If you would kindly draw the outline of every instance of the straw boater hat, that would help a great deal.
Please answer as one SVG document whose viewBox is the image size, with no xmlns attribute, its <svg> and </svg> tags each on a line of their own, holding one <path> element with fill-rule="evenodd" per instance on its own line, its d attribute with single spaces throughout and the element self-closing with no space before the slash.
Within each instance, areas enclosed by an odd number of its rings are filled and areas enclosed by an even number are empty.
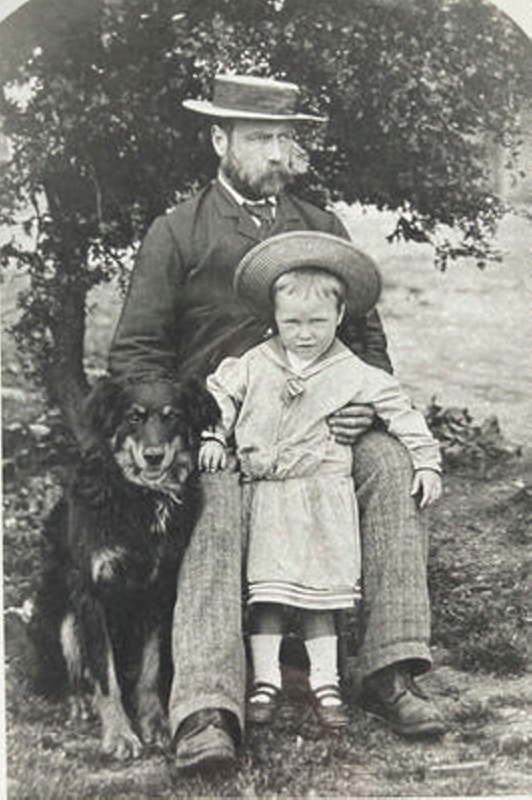
<svg viewBox="0 0 532 800">
<path fill-rule="evenodd" d="M 236 293 L 262 317 L 272 316 L 271 290 L 275 280 L 281 275 L 296 268 L 311 267 L 318 268 L 331 273 L 342 280 L 346 288 L 346 304 L 349 314 L 356 317 L 364 316 L 376 303 L 380 295 L 381 283 L 380 273 L 371 258 L 347 240 L 326 233 L 305 231 L 295 231 L 282 234 L 266 239 L 253 248 L 243 257 L 235 272 L 234 285 Z"/>
<path fill-rule="evenodd" d="M 183 101 L 183 106 L 192 111 L 214 118 L 283 121 L 305 121 L 324 122 L 327 118 L 296 112 L 296 106 L 299 89 L 297 85 L 272 79 L 247 76 L 217 74 L 214 79 L 212 101 L 189 99 Z"/>
</svg>

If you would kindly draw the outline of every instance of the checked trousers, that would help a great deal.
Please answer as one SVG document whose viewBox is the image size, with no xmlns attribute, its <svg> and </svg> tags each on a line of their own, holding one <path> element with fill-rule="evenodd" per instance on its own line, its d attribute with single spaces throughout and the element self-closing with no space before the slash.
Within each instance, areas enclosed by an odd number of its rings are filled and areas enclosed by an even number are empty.
<svg viewBox="0 0 532 800">
<path fill-rule="evenodd" d="M 203 476 L 203 507 L 180 571 L 172 634 L 174 675 L 168 711 L 173 734 L 187 715 L 206 708 L 222 708 L 234 713 L 244 728 L 245 670 L 241 594 L 244 545 L 243 535 L 241 489 L 236 472 L 223 472 Z M 361 674 L 369 674 L 397 661 L 410 660 L 418 673 L 430 668 L 430 615 L 426 570 L 428 544 L 424 526 L 411 496 L 412 470 L 409 454 L 399 442 L 384 432 L 370 431 L 355 444 L 353 473 L 360 514 L 362 557 L 362 580 L 365 628 L 359 663 Z"/>
</svg>

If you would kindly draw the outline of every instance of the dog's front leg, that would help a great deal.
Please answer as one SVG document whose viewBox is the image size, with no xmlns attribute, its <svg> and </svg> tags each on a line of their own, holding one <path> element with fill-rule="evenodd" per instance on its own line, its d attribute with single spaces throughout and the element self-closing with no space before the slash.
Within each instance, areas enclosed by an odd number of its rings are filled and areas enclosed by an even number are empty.
<svg viewBox="0 0 532 800">
<path fill-rule="evenodd" d="M 132 729 L 131 725 L 122 705 L 120 691 L 118 684 L 111 649 L 107 654 L 107 693 L 100 682 L 96 683 L 95 699 L 96 707 L 102 722 L 102 751 L 120 760 L 139 757 L 142 750 L 142 745 L 139 739 Z"/>
<path fill-rule="evenodd" d="M 76 617 L 73 612 L 68 612 L 62 620 L 60 628 L 60 640 L 63 656 L 66 663 L 71 693 L 69 697 L 70 712 L 69 717 L 72 722 L 89 719 L 90 709 L 87 704 L 87 700 L 83 692 L 83 662 Z"/>
<path fill-rule="evenodd" d="M 162 706 L 159 692 L 160 688 L 160 652 L 161 648 L 160 631 L 160 626 L 158 625 L 148 632 L 145 639 L 140 670 L 135 692 L 137 719 L 144 744 L 154 744 L 164 747 L 169 743 L 169 730 L 167 717 Z"/>
<path fill-rule="evenodd" d="M 96 600 L 86 598 L 82 606 L 82 626 L 89 670 L 95 685 L 95 705 L 102 724 L 102 751 L 120 760 L 138 757 L 142 750 L 142 744 L 132 728 L 131 724 L 122 704 L 121 691 L 117 677 L 112 645 L 103 608 Z"/>
</svg>

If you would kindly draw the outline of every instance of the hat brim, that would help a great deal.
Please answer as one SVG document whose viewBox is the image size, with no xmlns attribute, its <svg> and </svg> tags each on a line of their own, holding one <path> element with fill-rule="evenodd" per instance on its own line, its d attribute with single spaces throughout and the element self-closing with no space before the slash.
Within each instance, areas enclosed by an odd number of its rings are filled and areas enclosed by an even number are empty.
<svg viewBox="0 0 532 800">
<path fill-rule="evenodd" d="M 184 100 L 182 104 L 185 108 L 196 113 L 215 118 L 276 121 L 300 121 L 323 122 L 327 122 L 327 117 L 299 113 L 295 114 L 272 114 L 264 112 L 253 112 L 216 106 L 212 102 L 208 101 L 189 99 L 191 100 Z"/>
<path fill-rule="evenodd" d="M 378 301 L 381 289 L 381 277 L 378 269 L 372 259 L 348 240 L 327 233 L 304 231 L 295 231 L 278 235 L 265 240 L 248 252 L 237 267 L 234 278 L 234 290 L 260 317 L 268 317 L 272 315 L 271 289 L 275 281 L 280 275 L 295 269 L 307 267 L 319 268 L 338 276 L 346 286 L 346 305 L 349 314 L 355 317 L 364 317 Z"/>
</svg>

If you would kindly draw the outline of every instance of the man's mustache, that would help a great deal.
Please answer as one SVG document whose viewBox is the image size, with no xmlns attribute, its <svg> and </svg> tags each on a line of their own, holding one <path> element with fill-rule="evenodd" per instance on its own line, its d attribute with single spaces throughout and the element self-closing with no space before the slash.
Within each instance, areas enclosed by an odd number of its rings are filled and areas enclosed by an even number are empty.
<svg viewBox="0 0 532 800">
<path fill-rule="evenodd" d="M 295 173 L 289 168 L 282 166 L 269 168 L 261 177 L 263 181 L 279 179 L 284 180 L 290 180 Z"/>
</svg>

